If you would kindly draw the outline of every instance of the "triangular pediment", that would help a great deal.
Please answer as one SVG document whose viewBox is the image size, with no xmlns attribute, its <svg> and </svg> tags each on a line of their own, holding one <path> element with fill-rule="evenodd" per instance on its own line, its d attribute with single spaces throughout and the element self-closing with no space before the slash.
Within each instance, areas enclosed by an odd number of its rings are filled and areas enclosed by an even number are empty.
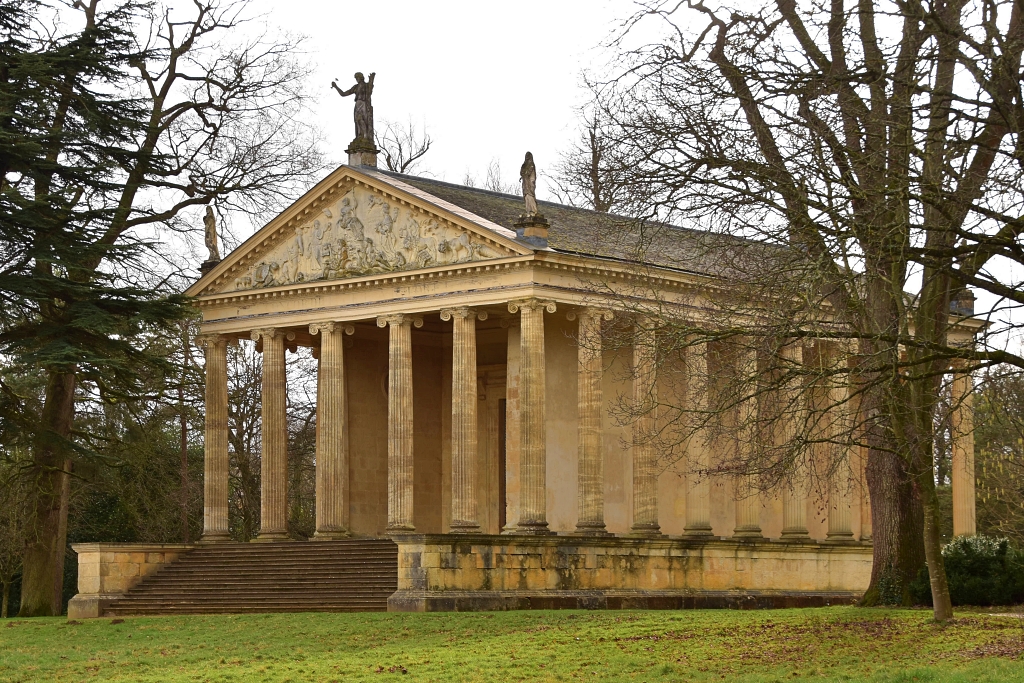
<svg viewBox="0 0 1024 683">
<path fill-rule="evenodd" d="M 234 251 L 187 290 L 190 295 L 221 294 L 463 264 L 531 253 L 529 249 L 514 241 L 514 233 L 437 199 L 435 203 L 430 195 L 380 174 L 341 167 Z"/>
</svg>

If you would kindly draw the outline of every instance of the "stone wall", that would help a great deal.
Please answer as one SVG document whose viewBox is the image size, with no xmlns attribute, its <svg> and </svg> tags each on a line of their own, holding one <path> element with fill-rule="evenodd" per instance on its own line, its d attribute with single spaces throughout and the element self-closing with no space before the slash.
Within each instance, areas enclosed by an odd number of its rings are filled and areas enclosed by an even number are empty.
<svg viewBox="0 0 1024 683">
<path fill-rule="evenodd" d="M 72 545 L 73 550 L 78 554 L 78 593 L 70 601 L 68 607 L 68 619 L 94 618 L 101 616 L 106 606 L 140 582 L 143 578 L 154 573 L 162 567 L 175 561 L 182 555 L 193 549 L 194 545 L 176 544 L 89 543 Z"/>
<path fill-rule="evenodd" d="M 872 559 L 871 544 L 715 539 L 707 540 L 571 537 L 413 535 L 393 538 L 399 546 L 399 589 L 389 600 L 390 611 L 462 611 L 542 608 L 668 608 L 744 606 L 758 607 L 816 605 L 855 601 L 868 586 Z"/>
</svg>

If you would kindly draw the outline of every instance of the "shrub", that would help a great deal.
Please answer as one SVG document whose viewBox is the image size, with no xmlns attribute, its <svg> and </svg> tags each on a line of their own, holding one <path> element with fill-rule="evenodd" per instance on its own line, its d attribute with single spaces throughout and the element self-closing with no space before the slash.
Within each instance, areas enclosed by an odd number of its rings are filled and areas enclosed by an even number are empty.
<svg viewBox="0 0 1024 683">
<path fill-rule="evenodd" d="M 955 538 L 941 550 L 953 605 L 973 605 L 977 606 L 1010 605 L 1024 602 L 1024 552 L 1010 546 L 1008 539 L 983 536 L 961 536 Z M 932 605 L 928 570 L 924 568 L 910 587 L 915 604 Z"/>
</svg>

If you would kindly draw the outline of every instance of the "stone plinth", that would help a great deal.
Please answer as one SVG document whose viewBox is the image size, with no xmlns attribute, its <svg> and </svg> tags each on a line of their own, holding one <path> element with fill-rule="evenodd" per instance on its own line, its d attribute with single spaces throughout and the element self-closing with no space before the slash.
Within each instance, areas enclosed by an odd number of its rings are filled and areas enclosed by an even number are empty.
<svg viewBox="0 0 1024 683">
<path fill-rule="evenodd" d="M 346 150 L 349 157 L 349 166 L 364 166 L 374 168 L 377 166 L 377 155 L 380 151 L 376 146 L 373 141 L 365 138 L 355 137 Z"/>
<path fill-rule="evenodd" d="M 102 616 L 106 607 L 137 584 L 145 577 L 154 573 L 162 567 L 173 562 L 196 546 L 188 544 L 138 544 L 116 543 L 86 543 L 71 546 L 78 556 L 78 592 L 70 601 L 68 607 L 68 619 L 94 618 Z"/>
<path fill-rule="evenodd" d="M 516 235 L 517 240 L 526 244 L 535 249 L 546 249 L 548 246 L 548 240 L 550 224 L 543 215 L 537 213 L 535 214 L 527 214 L 521 215 L 515 223 Z"/>
<path fill-rule="evenodd" d="M 389 600 L 389 611 L 461 611 L 536 608 L 663 608 L 744 606 L 759 607 L 807 606 L 854 602 L 868 586 L 872 561 L 871 544 L 844 545 L 745 539 L 614 538 L 569 536 L 415 535 L 393 538 L 399 546 L 399 589 Z"/>
</svg>

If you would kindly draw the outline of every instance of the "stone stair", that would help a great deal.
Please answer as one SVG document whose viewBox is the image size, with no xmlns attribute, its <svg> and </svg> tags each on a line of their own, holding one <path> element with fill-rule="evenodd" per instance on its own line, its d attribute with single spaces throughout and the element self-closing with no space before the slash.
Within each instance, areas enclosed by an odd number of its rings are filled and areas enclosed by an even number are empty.
<svg viewBox="0 0 1024 683">
<path fill-rule="evenodd" d="M 386 611 L 388 597 L 397 590 L 397 546 L 389 539 L 347 539 L 334 541 L 211 544 L 196 548 L 142 581 L 106 608 L 104 616 L 323 611 L 333 612 Z"/>
</svg>

